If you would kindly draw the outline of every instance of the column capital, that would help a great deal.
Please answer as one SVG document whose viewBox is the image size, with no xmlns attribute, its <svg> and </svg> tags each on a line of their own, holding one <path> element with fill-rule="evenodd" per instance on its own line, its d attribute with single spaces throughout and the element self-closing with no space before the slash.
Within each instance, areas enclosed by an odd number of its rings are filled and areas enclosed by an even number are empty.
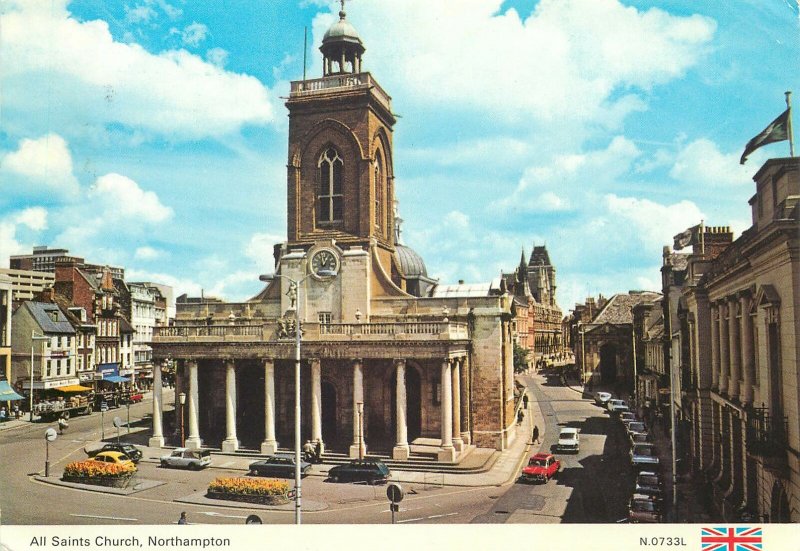
<svg viewBox="0 0 800 551">
<path fill-rule="evenodd" d="M 311 366 L 320 366 L 321 364 L 321 358 L 317 357 L 312 357 L 314 358 L 310 358 L 308 361 Z"/>
<path fill-rule="evenodd" d="M 406 364 L 406 359 L 404 358 L 394 358 L 393 361 L 393 365 L 396 366 L 401 366 L 399 365 L 405 366 Z"/>
</svg>

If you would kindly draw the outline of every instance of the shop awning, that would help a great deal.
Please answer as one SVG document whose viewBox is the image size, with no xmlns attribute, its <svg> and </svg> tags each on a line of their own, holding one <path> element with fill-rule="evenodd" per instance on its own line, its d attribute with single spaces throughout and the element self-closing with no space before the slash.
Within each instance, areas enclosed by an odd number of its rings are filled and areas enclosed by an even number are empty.
<svg viewBox="0 0 800 551">
<path fill-rule="evenodd" d="M 116 384 L 130 381 L 130 378 L 122 376 L 116 375 L 112 375 L 105 377 L 101 380 Z"/>
<path fill-rule="evenodd" d="M 24 397 L 16 393 L 7 381 L 3 380 L 4 381 L 0 381 L 0 401 L 9 401 L 20 400 L 24 399 Z"/>
<path fill-rule="evenodd" d="M 57 387 L 53 389 L 62 392 L 79 392 L 90 391 L 93 389 L 79 385 L 65 385 L 67 386 Z"/>
</svg>

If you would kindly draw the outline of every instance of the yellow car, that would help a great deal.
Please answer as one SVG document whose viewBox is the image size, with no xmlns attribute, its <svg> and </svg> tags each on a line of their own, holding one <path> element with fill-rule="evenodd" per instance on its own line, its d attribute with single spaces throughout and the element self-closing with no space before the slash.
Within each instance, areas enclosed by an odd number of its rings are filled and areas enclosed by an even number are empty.
<svg viewBox="0 0 800 551">
<path fill-rule="evenodd" d="M 105 463 L 110 463 L 124 465 L 130 465 L 136 471 L 136 467 L 132 460 L 124 453 L 112 451 L 98 453 L 94 458 L 90 460 Z"/>
</svg>

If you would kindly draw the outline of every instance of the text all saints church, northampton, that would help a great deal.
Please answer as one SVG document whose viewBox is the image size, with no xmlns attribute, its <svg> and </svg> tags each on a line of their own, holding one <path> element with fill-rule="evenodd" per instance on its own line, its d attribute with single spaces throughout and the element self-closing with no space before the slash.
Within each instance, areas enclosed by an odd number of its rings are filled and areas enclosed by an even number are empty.
<svg viewBox="0 0 800 551">
<path fill-rule="evenodd" d="M 175 326 L 156 328 L 153 345 L 154 360 L 176 362 L 177 393 L 185 393 L 184 420 L 186 447 L 258 450 L 267 455 L 294 445 L 296 315 L 299 309 L 302 326 L 301 365 L 302 439 L 321 443 L 324 450 L 356 456 L 370 452 L 403 461 L 422 448 L 442 462 L 457 462 L 475 447 L 505 449 L 513 437 L 515 423 L 512 336 L 512 296 L 490 286 L 440 286 L 428 276 L 420 255 L 399 243 L 395 217 L 391 98 L 368 72 L 362 72 L 361 62 L 365 47 L 342 11 L 339 20 L 327 31 L 320 47 L 324 59 L 323 78 L 292 82 L 287 105 L 290 120 L 287 179 L 287 242 L 275 246 L 275 275 L 259 295 L 241 304 L 199 298 L 179 301 Z M 160 372 L 157 368 L 152 445 L 164 446 L 160 397 Z"/>
</svg>

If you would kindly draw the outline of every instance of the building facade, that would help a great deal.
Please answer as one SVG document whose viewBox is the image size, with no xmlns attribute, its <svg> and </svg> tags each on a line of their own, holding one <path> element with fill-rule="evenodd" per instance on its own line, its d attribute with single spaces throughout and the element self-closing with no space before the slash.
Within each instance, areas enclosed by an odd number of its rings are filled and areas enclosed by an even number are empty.
<svg viewBox="0 0 800 551">
<path fill-rule="evenodd" d="M 800 522 L 800 399 L 798 389 L 800 378 L 798 338 L 800 331 L 800 237 L 797 230 L 800 216 L 800 158 L 783 158 L 769 160 L 755 173 L 756 194 L 750 199 L 752 226 L 720 252 L 695 245 L 688 264 L 682 300 L 678 305 L 684 353 L 673 359 L 671 368 L 681 373 L 675 378 L 683 383 L 679 408 L 689 431 L 688 452 L 695 472 L 703 474 L 721 516 L 730 521 L 752 516 L 766 521 Z"/>
<path fill-rule="evenodd" d="M 175 326 L 154 328 L 153 351 L 154 361 L 177 361 L 177 388 L 188 396 L 184 414 L 188 446 L 218 446 L 228 451 L 245 447 L 271 453 L 294 438 L 295 347 L 298 318 L 302 324 L 300 386 L 303 438 L 356 457 L 367 451 L 403 460 L 423 446 L 443 462 L 458 461 L 473 445 L 504 449 L 513 436 L 515 399 L 513 381 L 511 299 L 508 294 L 436 296 L 419 255 L 396 243 L 392 134 L 395 121 L 389 96 L 370 73 L 360 71 L 364 46 L 343 12 L 322 40 L 323 78 L 293 82 L 287 104 L 290 120 L 287 177 L 287 242 L 275 247 L 275 276 L 260 294 L 245 303 L 179 300 Z M 165 443 L 159 403 L 154 404 L 153 446 Z M 160 396 L 160 369 L 154 370 L 155 396 Z"/>
</svg>

